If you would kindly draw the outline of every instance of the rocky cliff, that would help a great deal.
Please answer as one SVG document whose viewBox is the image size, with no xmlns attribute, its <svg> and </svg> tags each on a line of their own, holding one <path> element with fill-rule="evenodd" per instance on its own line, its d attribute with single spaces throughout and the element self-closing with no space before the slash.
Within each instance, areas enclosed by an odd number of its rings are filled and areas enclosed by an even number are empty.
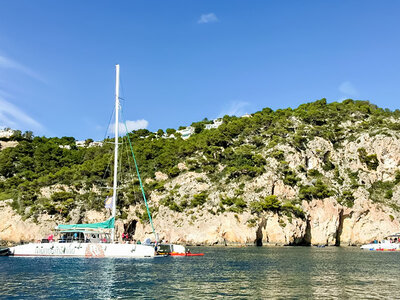
<svg viewBox="0 0 400 300">
<path fill-rule="evenodd" d="M 163 191 L 153 191 L 149 198 L 149 205 L 158 208 L 153 217 L 154 225 L 161 239 L 176 243 L 203 245 L 325 245 L 359 245 L 400 230 L 398 206 L 400 198 L 400 189 L 394 185 L 393 195 L 388 203 L 372 201 L 373 183 L 381 180 L 394 181 L 400 160 L 400 138 L 379 135 L 372 137 L 361 135 L 357 141 L 347 143 L 341 150 L 335 150 L 329 142 L 323 139 L 317 138 L 312 141 L 302 155 L 287 146 L 280 148 L 284 152 L 290 168 L 295 169 L 307 160 L 309 169 L 316 170 L 334 182 L 334 175 L 332 171 L 323 171 L 324 155 L 330 152 L 330 159 L 337 167 L 339 174 L 358 172 L 358 180 L 361 184 L 353 191 L 351 208 L 341 203 L 338 197 L 332 196 L 322 199 L 303 200 L 298 205 L 304 213 L 304 217 L 299 217 L 292 214 L 285 214 L 280 211 L 262 211 L 255 214 L 245 210 L 235 212 L 229 209 L 218 210 L 221 206 L 221 198 L 228 197 L 237 198 L 238 192 L 247 204 L 272 194 L 281 199 L 296 199 L 300 187 L 287 185 L 277 174 L 278 162 L 264 154 L 269 162 L 267 172 L 244 183 L 234 181 L 226 184 L 223 188 L 214 186 L 205 174 L 186 171 L 171 180 L 164 174 L 158 172 L 155 180 L 166 182 Z M 65 221 L 60 216 L 43 214 L 35 222 L 31 217 L 25 220 L 11 208 L 10 201 L 0 201 L 0 240 L 16 242 L 38 240 L 51 233 L 56 224 Z M 117 234 L 127 231 L 131 233 L 135 239 L 144 239 L 152 234 L 151 228 L 148 222 L 139 220 L 137 212 L 141 209 L 141 205 L 132 205 L 123 210 L 125 217 L 117 221 Z M 173 195 L 175 200 L 192 197 L 206 191 L 209 198 L 202 206 L 183 211 L 175 211 L 162 204 L 164 199 Z M 93 211 L 81 212 L 76 208 L 75 215 L 69 222 L 100 222 L 109 216 L 109 212 L 105 210 L 99 212 Z M 365 148 L 368 153 L 375 153 L 379 161 L 379 166 L 374 170 L 369 170 L 361 161 L 357 152 L 360 147 Z M 300 173 L 304 181 L 315 181 L 315 178 Z M 338 188 L 351 189 L 350 179 L 344 176 L 349 182 L 348 186 L 341 184 Z M 47 188 L 43 193 L 49 193 Z"/>
<path fill-rule="evenodd" d="M 183 141 L 178 134 L 175 139 L 164 139 L 143 131 L 132 134 L 135 151 L 144 174 L 145 189 L 156 229 L 161 239 L 176 243 L 215 245 L 359 245 L 400 231 L 400 113 L 381 109 L 364 101 L 347 100 L 342 103 L 327 104 L 324 99 L 292 109 L 274 111 L 265 109 L 246 118 L 224 117 L 222 125 L 217 129 L 202 131 L 201 122 L 194 124 L 197 134 Z M 0 240 L 17 242 L 35 240 L 49 234 L 57 223 L 96 222 L 105 220 L 111 213 L 102 208 L 105 193 L 99 187 L 101 183 L 110 182 L 110 173 L 105 162 L 110 156 L 104 155 L 108 144 L 101 148 L 84 150 L 61 147 L 56 143 L 69 143 L 71 139 L 63 138 L 55 141 L 39 140 L 15 146 L 15 151 L 8 148 L 0 152 L 0 189 L 0 198 L 7 199 L 14 195 L 14 199 L 0 201 Z M 119 194 L 119 207 L 117 219 L 117 235 L 127 231 L 135 239 L 143 239 L 152 235 L 138 181 L 132 183 L 122 182 Z M 71 165 L 60 168 L 67 161 Z M 44 175 L 35 176 L 34 170 Z M 31 170 L 23 169 L 26 164 Z"/>
</svg>

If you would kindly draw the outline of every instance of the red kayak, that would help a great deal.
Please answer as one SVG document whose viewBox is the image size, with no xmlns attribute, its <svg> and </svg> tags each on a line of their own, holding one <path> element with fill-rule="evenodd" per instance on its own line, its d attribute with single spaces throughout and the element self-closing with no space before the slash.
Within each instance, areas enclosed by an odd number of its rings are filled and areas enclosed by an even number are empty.
<svg viewBox="0 0 400 300">
<path fill-rule="evenodd" d="M 173 256 L 204 256 L 204 253 L 182 253 L 172 252 L 168 255 Z"/>
</svg>

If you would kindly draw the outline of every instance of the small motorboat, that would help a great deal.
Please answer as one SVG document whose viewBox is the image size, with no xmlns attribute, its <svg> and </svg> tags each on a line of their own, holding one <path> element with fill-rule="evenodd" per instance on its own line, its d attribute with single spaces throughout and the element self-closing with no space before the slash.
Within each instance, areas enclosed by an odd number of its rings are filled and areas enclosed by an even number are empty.
<svg viewBox="0 0 400 300">
<path fill-rule="evenodd" d="M 0 248 L 0 256 L 7 256 L 11 255 L 10 249 L 8 248 Z"/>
<path fill-rule="evenodd" d="M 174 244 L 159 244 L 157 247 L 157 254 L 159 255 L 178 256 L 204 256 L 204 253 L 191 253 L 189 249 L 188 250 L 185 246 Z"/>
<path fill-rule="evenodd" d="M 379 251 L 400 251 L 400 233 L 395 233 L 386 237 L 381 241 L 376 240 L 368 244 L 363 245 L 360 247 L 362 250 Z"/>
<path fill-rule="evenodd" d="M 192 252 L 180 253 L 172 252 L 168 255 L 173 256 L 204 256 L 204 253 L 190 253 Z"/>
</svg>

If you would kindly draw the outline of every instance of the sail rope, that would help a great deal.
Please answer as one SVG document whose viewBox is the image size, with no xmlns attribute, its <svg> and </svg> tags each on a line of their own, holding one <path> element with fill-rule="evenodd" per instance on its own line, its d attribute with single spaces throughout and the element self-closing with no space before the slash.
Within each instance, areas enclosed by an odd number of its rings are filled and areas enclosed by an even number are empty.
<svg viewBox="0 0 400 300">
<path fill-rule="evenodd" d="M 125 120 L 124 123 L 126 131 L 126 136 L 127 136 L 131 152 L 134 162 L 138 178 L 142 193 L 147 211 L 149 219 L 152 229 L 154 236 L 155 234 L 156 242 L 157 240 L 157 236 L 154 227 L 151 215 L 147 201 L 145 194 L 145 193 L 140 175 L 137 163 L 133 149 L 133 148 L 129 135 L 127 126 Z"/>
</svg>

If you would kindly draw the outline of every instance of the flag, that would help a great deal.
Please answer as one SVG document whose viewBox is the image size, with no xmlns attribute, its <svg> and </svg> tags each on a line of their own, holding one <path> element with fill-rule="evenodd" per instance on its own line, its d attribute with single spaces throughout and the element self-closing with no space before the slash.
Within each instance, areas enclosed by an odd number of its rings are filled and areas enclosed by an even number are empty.
<svg viewBox="0 0 400 300">
<path fill-rule="evenodd" d="M 107 208 L 112 209 L 113 203 L 113 198 L 112 196 L 108 196 L 105 200 L 104 202 L 105 204 L 105 208 Z"/>
</svg>

